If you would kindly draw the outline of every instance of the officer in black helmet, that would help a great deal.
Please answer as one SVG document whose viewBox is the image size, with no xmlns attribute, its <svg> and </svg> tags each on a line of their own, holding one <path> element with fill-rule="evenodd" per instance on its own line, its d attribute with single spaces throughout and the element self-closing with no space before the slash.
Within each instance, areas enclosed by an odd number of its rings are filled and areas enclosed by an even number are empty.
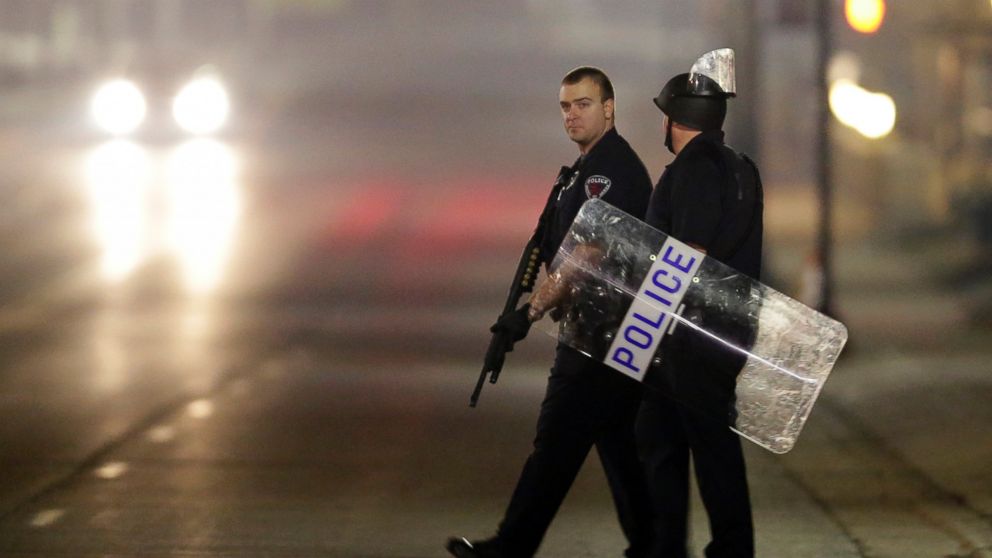
<svg viewBox="0 0 992 558">
<path fill-rule="evenodd" d="M 654 537 L 649 557 L 687 557 L 689 482 L 689 465 L 691 453 L 700 493 L 710 521 L 712 540 L 704 552 L 708 558 L 754 556 L 753 529 L 744 459 L 738 436 L 728 428 L 727 411 L 733 408 L 735 379 L 743 360 L 687 341 L 691 336 L 678 337 L 678 330 L 661 354 L 660 376 L 683 378 L 676 389 L 646 390 L 637 420 L 637 440 L 655 508 Z M 665 146 L 676 156 L 663 173 L 650 199 L 646 222 L 755 279 L 759 279 L 762 236 L 762 199 L 760 177 L 752 161 L 724 144 L 723 124 L 729 98 L 735 96 L 733 50 L 720 48 L 701 57 L 689 73 L 677 75 L 667 82 L 654 101 L 664 114 Z"/>
</svg>

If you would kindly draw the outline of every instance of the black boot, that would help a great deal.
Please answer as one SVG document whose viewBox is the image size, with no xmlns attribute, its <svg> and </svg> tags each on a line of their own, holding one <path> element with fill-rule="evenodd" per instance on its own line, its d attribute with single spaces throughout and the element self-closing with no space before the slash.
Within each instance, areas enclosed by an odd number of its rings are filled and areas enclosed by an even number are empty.
<svg viewBox="0 0 992 558">
<path fill-rule="evenodd" d="M 501 552 L 497 539 L 491 539 L 482 541 L 470 542 L 463 538 L 450 538 L 446 544 L 446 548 L 451 554 L 457 558 L 508 558 L 508 555 Z"/>
</svg>

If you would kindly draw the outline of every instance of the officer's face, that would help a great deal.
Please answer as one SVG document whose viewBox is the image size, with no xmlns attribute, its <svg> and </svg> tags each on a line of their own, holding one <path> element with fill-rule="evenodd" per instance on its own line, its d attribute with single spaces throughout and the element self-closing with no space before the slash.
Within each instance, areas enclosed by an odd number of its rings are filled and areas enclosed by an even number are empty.
<svg viewBox="0 0 992 558">
<path fill-rule="evenodd" d="M 563 84 L 560 90 L 559 99 L 565 129 L 570 139 L 578 144 L 583 151 L 594 144 L 608 129 L 612 121 L 614 103 L 612 99 L 602 102 L 600 88 L 593 80 L 586 78 L 575 84 Z"/>
</svg>

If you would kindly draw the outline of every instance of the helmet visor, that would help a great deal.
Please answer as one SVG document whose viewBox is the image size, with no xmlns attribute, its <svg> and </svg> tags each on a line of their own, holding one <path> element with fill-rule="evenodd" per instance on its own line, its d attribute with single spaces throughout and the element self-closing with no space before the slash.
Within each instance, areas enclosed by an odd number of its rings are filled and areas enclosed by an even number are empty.
<svg viewBox="0 0 992 558">
<path fill-rule="evenodd" d="M 688 87 L 690 95 L 713 96 L 721 94 L 731 97 L 736 96 L 734 50 L 730 48 L 723 48 L 706 53 L 697 60 L 692 67 L 689 74 Z M 714 90 L 714 84 L 719 87 L 720 91 Z"/>
</svg>

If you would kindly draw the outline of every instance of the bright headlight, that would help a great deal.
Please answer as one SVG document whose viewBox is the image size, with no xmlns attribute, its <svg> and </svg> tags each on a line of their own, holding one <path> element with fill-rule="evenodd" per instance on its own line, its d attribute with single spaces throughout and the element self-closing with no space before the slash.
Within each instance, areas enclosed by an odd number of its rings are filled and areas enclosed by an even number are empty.
<svg viewBox="0 0 992 558">
<path fill-rule="evenodd" d="M 92 115 L 97 125 L 109 133 L 116 135 L 123 135 L 134 131 L 144 120 L 147 109 L 144 96 L 136 85 L 131 81 L 120 79 L 108 82 L 98 88 L 91 102 L 91 109 Z"/>
<path fill-rule="evenodd" d="M 175 120 L 184 130 L 194 134 L 208 134 L 219 130 L 225 123 L 229 114 L 230 106 L 227 92 L 218 79 L 210 77 L 202 77 L 195 79 L 182 88 L 174 100 L 172 109 Z"/>
</svg>

